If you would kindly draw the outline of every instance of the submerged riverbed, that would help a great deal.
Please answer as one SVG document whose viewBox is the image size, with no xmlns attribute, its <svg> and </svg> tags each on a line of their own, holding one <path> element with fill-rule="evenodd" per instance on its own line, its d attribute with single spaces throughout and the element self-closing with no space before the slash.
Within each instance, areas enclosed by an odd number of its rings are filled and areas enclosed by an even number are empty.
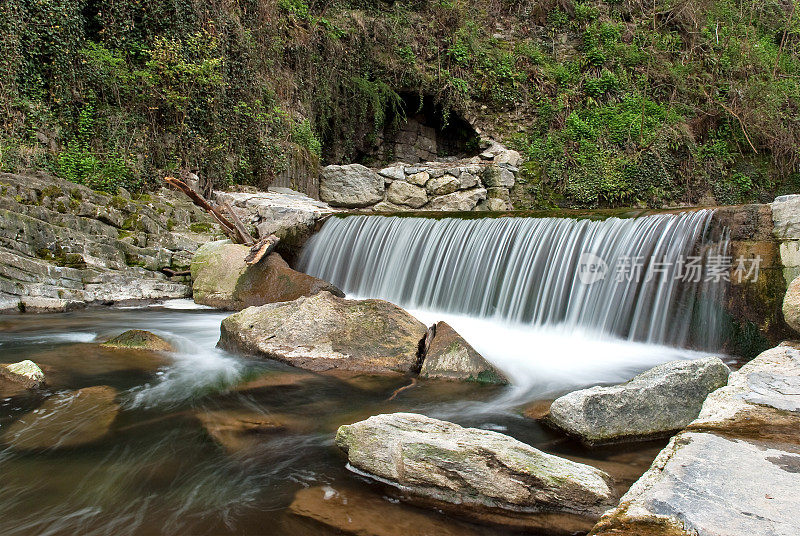
<svg viewBox="0 0 800 536">
<path fill-rule="evenodd" d="M 336 534 L 335 530 L 294 512 L 310 513 L 333 524 L 356 520 L 374 528 L 374 534 L 406 534 L 411 521 L 419 534 L 468 533 L 502 534 L 504 530 L 469 525 L 439 513 L 397 503 L 389 491 L 348 471 L 332 439 L 337 427 L 380 413 L 411 411 L 476 427 L 500 431 L 546 451 L 597 466 L 615 476 L 623 490 L 644 471 L 667 440 L 589 450 L 521 414 L 535 400 L 537 391 L 526 385 L 524 400 L 518 388 L 420 381 L 410 388 L 396 392 L 410 383 L 408 378 L 341 377 L 316 375 L 274 363 L 235 356 L 215 348 L 220 322 L 228 313 L 194 308 L 191 302 L 179 301 L 160 306 L 135 309 L 95 309 L 45 316 L 20 315 L 0 318 L 0 363 L 31 359 L 43 367 L 50 383 L 44 391 L 0 399 L 0 431 L 55 393 L 103 384 L 115 388 L 122 408 L 105 439 L 80 448 L 22 452 L 0 446 L 0 535 L 53 534 Z M 150 330 L 172 342 L 178 350 L 162 357 L 104 349 L 93 343 L 132 328 Z M 254 419 L 272 419 L 277 425 L 264 433 L 225 434 L 225 419 Z M 575 378 L 576 388 L 590 378 Z"/>
</svg>

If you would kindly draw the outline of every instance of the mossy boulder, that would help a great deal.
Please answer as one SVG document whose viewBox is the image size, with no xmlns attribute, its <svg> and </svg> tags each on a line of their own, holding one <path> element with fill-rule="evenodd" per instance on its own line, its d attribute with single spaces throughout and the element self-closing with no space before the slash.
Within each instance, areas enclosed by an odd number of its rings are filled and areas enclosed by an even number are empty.
<svg viewBox="0 0 800 536">
<path fill-rule="evenodd" d="M 347 300 L 325 291 L 318 294 L 293 301 L 248 308 L 223 320 L 219 346 L 225 349 L 275 359 L 302 368 L 315 371 L 343 370 L 380 373 L 393 372 L 411 372 L 417 370 L 420 345 L 426 335 L 427 327 L 400 307 L 381 300 Z"/>
<path fill-rule="evenodd" d="M 349 466 L 358 472 L 395 485 L 409 495 L 410 500 L 444 508 L 454 507 L 460 514 L 511 525 L 543 528 L 541 519 L 523 515 L 545 510 L 551 512 L 567 512 L 583 517 L 587 523 L 583 528 L 584 532 L 616 500 L 611 477 L 599 469 L 548 454 L 506 435 L 492 431 L 470 428 L 412 413 L 393 413 L 374 416 L 354 424 L 342 426 L 338 429 L 335 440 L 337 445 L 347 453 Z"/>
<path fill-rule="evenodd" d="M 244 261 L 251 249 L 246 246 L 234 244 L 227 240 L 208 243 L 201 247 L 194 256 L 191 263 L 191 272 L 193 280 L 193 294 L 195 302 L 226 310 L 238 311 L 247 307 L 294 300 L 301 297 L 315 294 L 324 290 L 343 298 L 343 293 L 333 285 L 325 281 L 291 269 L 278 253 L 273 253 L 254 265 L 249 265 Z"/>
<path fill-rule="evenodd" d="M 106 436 L 121 407 L 115 401 L 116 391 L 108 386 L 95 386 L 58 394 L 49 398 L 37 409 L 24 415 L 7 427 L 0 438 L 0 442 L 19 450 L 39 450 L 77 447 L 97 441 Z"/>
<path fill-rule="evenodd" d="M 45 375 L 39 366 L 31 360 L 25 360 L 20 362 L 9 364 L 0 364 L 0 378 L 16 386 L 26 389 L 34 389 L 39 387 L 45 383 Z"/>
<path fill-rule="evenodd" d="M 135 329 L 126 331 L 102 344 L 102 347 L 122 349 L 145 350 L 149 351 L 164 352 L 174 351 L 174 347 L 168 342 L 162 338 L 146 330 L 141 330 Z"/>
<path fill-rule="evenodd" d="M 484 358 L 446 322 L 440 321 L 430 330 L 432 334 L 419 376 L 426 378 L 468 381 L 481 383 L 500 384 L 508 384 L 508 379 Z"/>
</svg>

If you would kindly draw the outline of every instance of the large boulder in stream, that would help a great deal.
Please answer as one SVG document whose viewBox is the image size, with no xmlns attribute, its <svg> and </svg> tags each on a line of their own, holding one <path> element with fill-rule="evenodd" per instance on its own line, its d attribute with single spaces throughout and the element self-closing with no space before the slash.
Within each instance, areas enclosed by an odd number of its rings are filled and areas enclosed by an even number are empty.
<svg viewBox="0 0 800 536">
<path fill-rule="evenodd" d="M 19 450 L 39 450 L 77 447 L 97 441 L 106 435 L 119 412 L 120 406 L 115 402 L 116 391 L 108 386 L 95 386 L 55 395 L 49 398 L 37 409 L 24 415 L 7 427 L 0 438 L 0 442 Z"/>
<path fill-rule="evenodd" d="M 394 413 L 374 416 L 354 424 L 341 426 L 336 435 L 336 444 L 347 453 L 349 465 L 356 471 L 399 488 L 408 500 L 450 510 L 456 510 L 462 515 L 505 524 L 530 527 L 540 523 L 530 514 L 545 512 L 566 512 L 589 520 L 588 527 L 614 502 L 615 496 L 610 476 L 598 469 L 542 452 L 511 437 L 492 431 L 470 428 L 412 413 Z"/>
<path fill-rule="evenodd" d="M 656 458 L 651 467 L 625 494 L 616 508 L 606 513 L 591 534 L 599 536 L 632 536 L 656 534 L 670 536 L 736 536 L 747 535 L 792 536 L 800 534 L 800 517 L 797 506 L 800 502 L 800 350 L 793 344 L 785 343 L 763 353 L 730 375 L 728 384 L 709 395 L 698 418 L 672 439 Z"/>
<path fill-rule="evenodd" d="M 424 361 L 419 375 L 424 378 L 471 381 L 480 383 L 501 384 L 509 383 L 504 375 L 487 361 L 446 322 L 440 321 L 429 330 Z"/>
<path fill-rule="evenodd" d="M 274 359 L 299 367 L 315 371 L 342 370 L 377 373 L 414 371 L 418 366 L 420 346 L 427 333 L 427 327 L 400 307 L 382 300 L 349 300 L 324 292 L 290 302 L 270 304 L 249 308 L 228 317 L 222 321 L 219 346 L 225 349 Z"/>
<path fill-rule="evenodd" d="M 328 282 L 291 269 L 278 253 L 273 253 L 254 265 L 248 265 L 245 260 L 251 248 L 225 240 L 208 243 L 202 246 L 193 257 L 191 264 L 191 272 L 193 280 L 193 294 L 195 302 L 217 308 L 229 310 L 240 310 L 247 307 L 294 300 L 300 297 L 312 295 L 322 291 L 327 291 L 339 296 L 345 296 L 340 290 Z"/>
<path fill-rule="evenodd" d="M 660 365 L 641 374 L 624 384 L 608 387 L 595 387 L 573 392 L 556 399 L 551 406 L 546 421 L 589 445 L 665 436 L 683 428 L 697 417 L 708 394 L 726 384 L 729 373 L 728 367 L 717 357 L 703 359 L 674 361 Z"/>
</svg>

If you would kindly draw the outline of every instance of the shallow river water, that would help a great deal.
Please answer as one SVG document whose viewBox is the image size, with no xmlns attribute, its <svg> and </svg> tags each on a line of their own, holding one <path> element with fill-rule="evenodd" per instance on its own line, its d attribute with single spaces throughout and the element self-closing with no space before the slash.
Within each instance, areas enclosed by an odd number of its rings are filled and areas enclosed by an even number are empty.
<svg viewBox="0 0 800 536">
<path fill-rule="evenodd" d="M 54 315 L 24 315 L 0 317 L 0 363 L 33 359 L 44 368 L 50 384 L 41 392 L 0 399 L 0 431 L 57 392 L 101 385 L 116 388 L 122 409 L 105 439 L 80 448 L 23 452 L 0 446 L 0 534 L 5 536 L 39 534 L 55 535 L 242 534 L 338 534 L 334 530 L 295 512 L 316 510 L 318 518 L 355 520 L 380 529 L 376 534 L 505 534 L 504 529 L 480 527 L 449 518 L 443 514 L 398 503 L 386 490 L 348 471 L 332 439 L 337 427 L 381 412 L 412 411 L 476 427 L 500 431 L 546 451 L 595 465 L 611 473 L 623 490 L 647 468 L 666 440 L 588 450 L 523 415 L 523 409 L 539 398 L 549 398 L 566 387 L 622 379 L 651 364 L 622 362 L 613 374 L 591 380 L 592 373 L 565 381 L 563 373 L 543 382 L 538 392 L 533 374 L 526 385 L 504 388 L 422 381 L 397 393 L 398 389 L 409 384 L 408 378 L 335 377 L 310 374 L 272 362 L 243 358 L 216 349 L 220 322 L 228 313 L 190 308 L 190 303 L 178 301 L 163 306 L 132 309 L 94 309 Z M 95 342 L 134 328 L 150 330 L 168 339 L 178 350 L 162 357 L 102 349 Z M 232 438 L 210 434 L 202 423 L 227 416 L 268 416 L 281 425 L 267 432 Z"/>
</svg>

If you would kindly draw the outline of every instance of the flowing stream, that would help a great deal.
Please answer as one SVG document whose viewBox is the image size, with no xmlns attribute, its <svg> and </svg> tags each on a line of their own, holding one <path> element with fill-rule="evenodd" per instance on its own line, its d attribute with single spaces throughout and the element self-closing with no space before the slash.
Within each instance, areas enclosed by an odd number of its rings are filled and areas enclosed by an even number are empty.
<svg viewBox="0 0 800 536">
<path fill-rule="evenodd" d="M 216 349 L 220 322 L 228 313 L 192 308 L 191 302 L 177 301 L 159 307 L 87 310 L 61 314 L 0 316 L 0 363 L 30 359 L 42 365 L 50 381 L 46 390 L 0 398 L 0 439 L 7 428 L 56 394 L 101 384 L 115 388 L 121 408 L 106 437 L 88 445 L 66 449 L 20 450 L 0 445 L 0 533 L 4 536 L 55 535 L 141 535 L 168 534 L 331 535 L 340 533 L 293 513 L 290 506 L 297 493 L 307 488 L 322 488 L 325 497 L 338 493 L 348 498 L 347 506 L 322 502 L 303 505 L 333 518 L 366 518 L 384 534 L 407 535 L 402 522 L 412 518 L 418 534 L 507 534 L 503 529 L 478 527 L 437 513 L 385 499 L 385 491 L 345 470 L 345 459 L 332 443 L 336 427 L 379 413 L 413 411 L 471 426 L 501 431 L 542 449 L 603 468 L 619 480 L 623 489 L 644 471 L 665 441 L 589 450 L 521 415 L 519 408 L 501 407 L 494 402 L 505 393 L 505 388 L 431 381 L 391 395 L 409 382 L 404 378 L 339 378 L 309 373 L 272 362 L 247 359 Z M 161 356 L 101 348 L 94 342 L 133 328 L 152 330 L 173 343 L 177 351 Z M 202 423 L 213 415 L 273 419 L 282 425 L 276 432 L 216 438 Z M 391 511 L 373 511 L 369 505 L 378 500 Z"/>
<path fill-rule="evenodd" d="M 45 390 L 9 394 L 0 392 L 0 532 L 4 536 L 50 535 L 261 534 L 292 536 L 341 533 L 296 512 L 313 512 L 335 524 L 357 519 L 385 535 L 406 535 L 412 522 L 415 534 L 509 534 L 504 529 L 482 527 L 398 502 L 382 488 L 345 470 L 345 459 L 332 442 L 336 428 L 382 412 L 412 411 L 474 427 L 500 431 L 544 450 L 609 471 L 623 492 L 649 465 L 666 440 L 589 450 L 527 416 L 537 412 L 541 402 L 568 390 L 594 384 L 622 381 L 658 362 L 713 353 L 719 345 L 719 320 L 714 305 L 725 288 L 713 281 L 678 282 L 678 266 L 656 272 L 654 259 L 675 263 L 685 255 L 724 253 L 726 245 L 705 242 L 710 212 L 599 222 L 546 219 L 440 220 L 357 217 L 330 220 L 303 252 L 302 268 L 339 285 L 351 296 L 386 298 L 402 305 L 428 324 L 447 319 L 471 344 L 510 375 L 513 387 L 423 381 L 408 390 L 406 377 L 322 376 L 268 361 L 248 359 L 217 349 L 220 322 L 227 314 L 178 300 L 150 307 L 86 310 L 60 314 L 0 316 L 0 363 L 30 359 L 41 365 L 49 380 Z M 115 389 L 119 410 L 103 439 L 80 447 L 56 448 L 61 438 L 52 436 L 52 446 L 31 450 L 10 447 L 4 438 L 11 426 L 39 413 L 50 398 L 101 384 Z M 150 330 L 172 342 L 175 352 L 156 354 L 102 348 L 97 342 L 133 328 Z M 621 258 L 642 257 L 645 280 L 616 281 L 614 268 Z M 236 433 L 237 424 L 267 419 L 275 425 L 267 431 Z"/>
</svg>

